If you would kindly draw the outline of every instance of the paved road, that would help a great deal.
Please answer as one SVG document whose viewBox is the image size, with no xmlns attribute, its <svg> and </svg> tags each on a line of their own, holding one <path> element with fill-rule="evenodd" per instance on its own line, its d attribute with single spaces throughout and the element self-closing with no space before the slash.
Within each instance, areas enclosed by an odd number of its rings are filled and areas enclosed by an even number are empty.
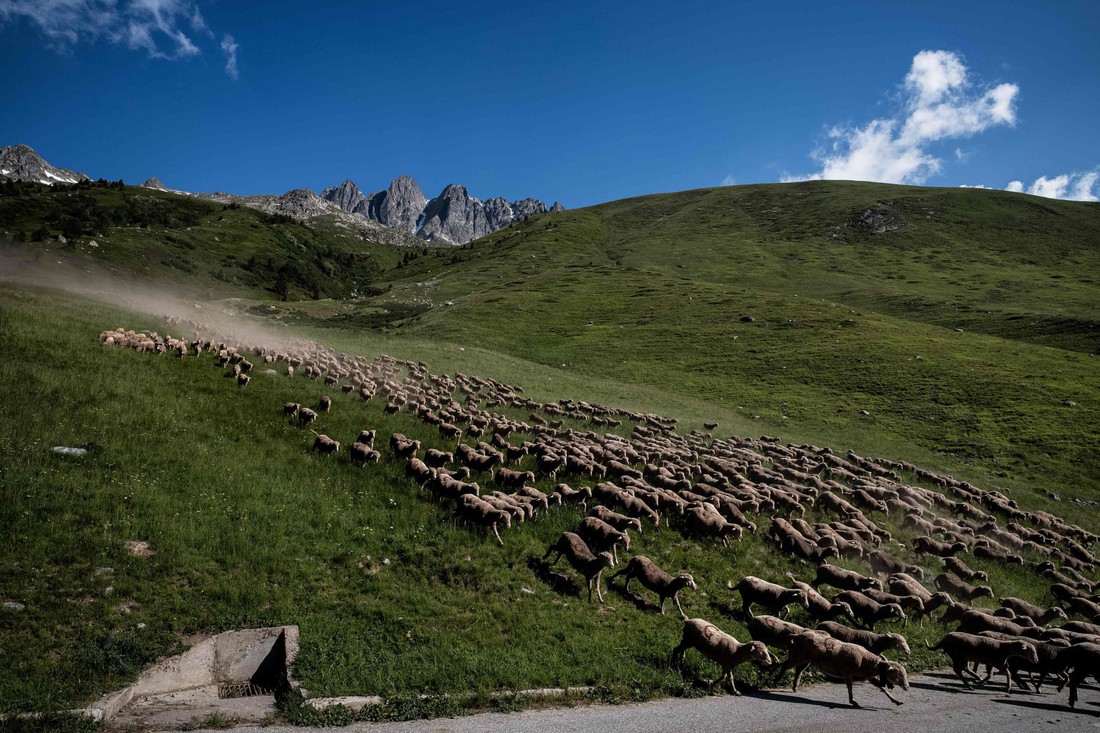
<svg viewBox="0 0 1100 733">
<path fill-rule="evenodd" d="M 736 697 L 727 695 L 700 699 L 672 699 L 629 705 L 600 705 L 509 713 L 487 713 L 468 717 L 385 724 L 363 723 L 341 728 L 312 729 L 293 727 L 237 728 L 238 733 L 304 733 L 315 729 L 330 733 L 674 733 L 807 733 L 844 731 L 854 733 L 938 733 L 942 731 L 964 731 L 968 733 L 1076 733 L 1080 731 L 1100 733 L 1100 690 L 1082 688 L 1077 710 L 1068 708 L 1067 695 L 1046 687 L 1042 695 L 1015 690 L 1006 696 L 1002 689 L 966 692 L 950 674 L 914 675 L 910 691 L 894 691 L 906 704 L 896 707 L 880 692 L 869 684 L 856 685 L 855 698 L 864 708 L 850 708 L 844 685 L 821 684 L 802 689 L 796 695 L 788 691 L 767 690 Z"/>
</svg>

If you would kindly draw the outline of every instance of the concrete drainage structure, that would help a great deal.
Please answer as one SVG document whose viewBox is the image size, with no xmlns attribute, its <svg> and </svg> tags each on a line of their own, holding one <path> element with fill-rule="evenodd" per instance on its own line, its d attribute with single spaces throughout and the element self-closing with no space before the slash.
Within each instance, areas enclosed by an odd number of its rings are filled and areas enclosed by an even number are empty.
<svg viewBox="0 0 1100 733">
<path fill-rule="evenodd" d="M 275 713 L 275 694 L 297 687 L 288 671 L 299 651 L 299 630 L 295 625 L 224 632 L 198 642 L 185 653 L 165 660 L 144 671 L 133 685 L 105 696 L 84 711 L 97 719 L 128 725 L 148 725 L 166 728 L 178 727 L 214 714 L 245 720 L 262 721 Z"/>
</svg>

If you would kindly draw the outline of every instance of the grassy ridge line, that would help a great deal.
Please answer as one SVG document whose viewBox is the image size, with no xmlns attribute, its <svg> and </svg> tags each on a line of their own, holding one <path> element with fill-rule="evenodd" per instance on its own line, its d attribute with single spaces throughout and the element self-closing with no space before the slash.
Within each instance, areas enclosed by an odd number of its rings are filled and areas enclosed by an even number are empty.
<svg viewBox="0 0 1100 733">
<path fill-rule="evenodd" d="M 162 323 L 117 309 L 40 293 L 2 289 L 0 316 L 0 385 L 37 410 L 0 415 L 5 464 L 0 519 L 12 531 L 0 539 L 0 594 L 27 603 L 25 614 L 0 618 L 0 710 L 48 709 L 79 703 L 125 681 L 182 633 L 278 623 L 299 623 L 304 634 L 298 672 L 308 690 L 324 695 L 441 692 L 585 684 L 608 685 L 642 694 L 697 694 L 701 675 L 714 676 L 714 668 L 689 656 L 686 678 L 666 666 L 667 653 L 678 640 L 679 624 L 612 592 L 603 610 L 553 590 L 535 577 L 527 564 L 579 518 L 573 511 L 554 511 L 505 534 L 505 549 L 462 528 L 409 484 L 393 460 L 367 470 L 304 455 L 313 437 L 281 420 L 282 401 L 313 402 L 324 387 L 306 380 L 256 375 L 247 390 L 237 390 L 204 360 L 161 358 L 98 346 L 94 336 L 121 323 L 165 331 Z M 728 550 L 669 532 L 645 533 L 633 547 L 666 567 L 691 569 L 701 589 L 683 600 L 690 614 L 708 617 L 744 639 L 744 627 L 724 615 L 735 601 L 726 584 L 748 573 L 780 580 L 787 569 L 806 579 L 809 568 L 776 555 L 755 536 Z M 379 406 L 336 392 L 336 409 L 316 427 L 347 442 L 363 427 L 380 427 L 379 441 L 394 429 L 444 448 L 435 431 L 405 415 L 384 416 Z M 1043 583 L 976 560 L 1003 592 L 1049 603 Z M 90 443 L 99 446 L 85 462 L 50 455 L 48 445 Z M 121 546 L 126 539 L 149 539 L 157 554 L 148 560 L 130 557 Z M 914 648 L 943 630 L 934 624 L 909 631 Z M 938 659 L 922 651 L 912 661 L 918 667 Z M 115 610 L 121 601 L 134 602 L 129 615 Z M 476 361 L 490 354 L 457 352 Z"/>
</svg>

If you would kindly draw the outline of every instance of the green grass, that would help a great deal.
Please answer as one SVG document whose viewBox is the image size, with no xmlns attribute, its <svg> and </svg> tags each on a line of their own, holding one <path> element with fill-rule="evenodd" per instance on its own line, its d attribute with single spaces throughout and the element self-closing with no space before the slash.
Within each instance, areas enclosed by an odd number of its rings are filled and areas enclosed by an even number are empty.
<svg viewBox="0 0 1100 733">
<path fill-rule="evenodd" d="M 171 652 L 182 634 L 297 622 L 303 633 L 296 672 L 310 693 L 403 695 L 593 685 L 619 697 L 700 693 L 703 678 L 717 676 L 715 667 L 690 654 L 683 675 L 666 664 L 681 629 L 673 613 L 663 617 L 610 589 L 603 608 L 540 581 L 530 565 L 559 534 L 579 521 L 577 511 L 558 509 L 505 533 L 506 547 L 462 526 L 408 481 L 391 459 L 367 470 L 306 454 L 312 436 L 281 419 L 283 401 L 314 402 L 324 389 L 306 379 L 256 374 L 247 390 L 238 390 L 208 359 L 147 356 L 97 344 L 99 331 L 117 325 L 165 328 L 154 319 L 40 291 L 1 289 L 0 294 L 0 385 L 30 409 L 3 411 L 0 439 L 5 457 L 0 522 L 10 530 L 0 539 L 0 596 L 27 604 L 24 612 L 0 616 L 0 711 L 51 710 L 79 704 L 125 683 L 158 654 Z M 788 569 L 805 579 L 813 570 L 776 555 L 758 536 L 726 548 L 668 531 L 639 535 L 634 549 L 667 567 L 691 569 L 701 589 L 684 597 L 685 609 L 745 638 L 744 627 L 730 612 L 738 601 L 726 585 L 749 573 L 780 580 Z M 378 427 L 380 443 L 394 430 L 442 447 L 435 432 L 404 414 L 384 416 L 380 406 L 335 392 L 335 408 L 317 428 L 347 442 L 364 427 Z M 486 352 L 461 352 L 405 341 L 406 356 L 455 354 L 464 369 L 484 365 L 486 375 L 502 378 L 531 373 L 534 394 L 569 394 L 578 376 L 497 358 L 498 372 Z M 974 562 L 988 569 L 999 591 L 1048 602 L 1038 578 Z M 943 631 L 936 624 L 908 629 L 915 669 L 938 661 L 918 646 Z M 638 408 L 692 405 L 681 398 L 644 390 L 632 395 Z M 142 559 L 128 554 L 123 543 L 133 539 L 149 541 L 156 555 Z M 48 451 L 52 445 L 89 446 L 84 459 L 60 457 Z M 580 396 L 608 394 L 625 387 L 586 381 Z M 382 337 L 361 353 L 379 353 L 399 343 Z M 748 685 L 762 680 L 747 668 L 739 674 Z"/>
<path fill-rule="evenodd" d="M 1100 372 L 1096 369 L 1098 207 L 1000 193 L 818 183 L 726 188 L 636 199 L 531 219 L 467 246 L 400 262 L 396 250 L 334 239 L 335 233 L 196 201 L 197 224 L 108 231 L 109 247 L 89 248 L 84 240 L 60 254 L 211 296 L 237 296 L 234 306 L 345 352 L 425 360 L 437 372 L 463 371 L 522 385 L 534 400 L 582 399 L 679 417 L 684 431 L 718 420 L 718 435 L 774 435 L 913 463 L 1007 492 L 1026 508 L 1045 508 L 1089 528 L 1097 527 Z M 204 359 L 157 358 L 97 344 L 98 332 L 117 326 L 166 329 L 157 319 L 53 292 L 0 285 L 0 387 L 10 398 L 0 423 L 0 598 L 27 604 L 23 612 L 0 611 L 0 712 L 66 709 L 121 686 L 156 656 L 178 650 L 182 635 L 294 622 L 303 630 L 297 674 L 314 695 L 379 694 L 396 701 L 384 715 L 407 716 L 414 695 L 590 684 L 614 698 L 698 694 L 718 670 L 691 653 L 683 674 L 666 665 L 680 625 L 610 590 L 603 609 L 541 581 L 529 564 L 580 514 L 559 508 L 507 533 L 503 550 L 427 499 L 391 460 L 365 470 L 306 454 L 312 436 L 281 419 L 283 401 L 315 402 L 325 388 L 306 379 L 257 374 L 244 391 Z M 806 579 L 812 568 L 777 556 L 758 536 L 726 549 L 667 531 L 638 537 L 634 548 L 668 569 L 690 569 L 701 589 L 684 597 L 685 609 L 745 638 L 728 583 L 750 573 L 780 581 L 788 569 Z M 327 247 L 370 262 L 372 297 L 344 298 L 274 299 L 272 280 L 240 266 L 241 258 L 283 258 L 308 273 L 329 262 L 335 295 L 343 296 L 355 269 L 321 255 Z M 317 428 L 347 443 L 363 428 L 376 427 L 383 444 L 393 430 L 444 448 L 436 433 L 407 415 L 384 416 L 381 406 L 333 392 L 336 407 Z M 30 231 L 64 203 L 62 192 L 22 201 L 0 197 L 0 227 Z M 1050 604 L 1045 583 L 1029 572 L 968 559 L 1000 592 Z M 910 223 L 879 235 L 846 225 L 868 208 L 887 209 Z M 943 661 L 923 648 L 943 627 L 905 628 L 913 650 L 911 670 Z M 102 207 L 166 194 L 95 189 Z M 155 556 L 133 558 L 123 544 L 131 538 L 151 542 Z M 89 446 L 83 460 L 52 454 L 53 445 Z M 24 249 L 48 264 L 59 251 L 37 244 Z M 892 519 L 885 522 L 902 542 L 913 537 Z M 747 667 L 738 680 L 760 681 Z"/>
</svg>

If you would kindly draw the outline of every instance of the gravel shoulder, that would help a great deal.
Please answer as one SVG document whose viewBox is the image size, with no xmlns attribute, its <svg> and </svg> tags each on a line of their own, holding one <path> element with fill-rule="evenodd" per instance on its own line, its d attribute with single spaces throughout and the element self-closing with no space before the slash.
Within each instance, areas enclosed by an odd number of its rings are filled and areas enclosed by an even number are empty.
<svg viewBox="0 0 1100 733">
<path fill-rule="evenodd" d="M 557 708 L 510 713 L 487 713 L 465 717 L 380 724 L 362 723 L 346 727 L 317 729 L 288 726 L 238 727 L 237 732 L 294 733 L 321 731 L 328 733 L 500 733 L 660 733 L 676 731 L 695 733 L 728 733 L 733 730 L 760 733 L 813 733 L 819 731 L 856 731 L 900 733 L 928 733 L 932 731 L 965 731 L 969 733 L 999 733 L 1049 731 L 1053 733 L 1100 732 L 1100 689 L 1082 686 L 1076 710 L 1068 707 L 1068 692 L 1057 693 L 1049 684 L 1042 695 L 1015 689 L 1007 696 L 999 686 L 967 692 L 949 671 L 912 676 L 910 691 L 893 691 L 906 704 L 895 707 L 882 693 L 869 684 L 857 684 L 854 694 L 862 709 L 850 708 L 844 684 L 817 684 L 793 693 L 789 689 L 752 692 L 739 697 L 726 695 L 697 699 L 667 699 L 645 703 Z"/>
</svg>

